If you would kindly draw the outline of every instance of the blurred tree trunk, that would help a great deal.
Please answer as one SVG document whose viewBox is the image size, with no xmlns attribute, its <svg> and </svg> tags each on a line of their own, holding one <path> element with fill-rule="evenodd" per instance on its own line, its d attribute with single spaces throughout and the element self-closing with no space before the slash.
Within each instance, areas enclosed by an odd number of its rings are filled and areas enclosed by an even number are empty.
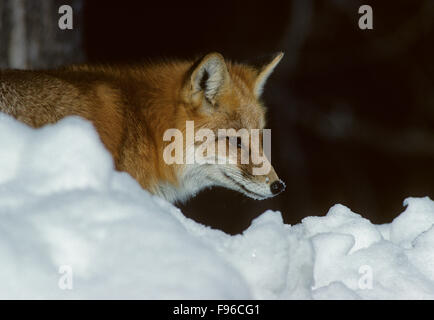
<svg viewBox="0 0 434 320">
<path fill-rule="evenodd" d="M 84 53 L 82 47 L 82 16 L 83 0 L 71 0 L 67 1 L 51 0 L 0 0 L 0 68 L 15 68 L 19 69 L 38 68 L 49 68 L 66 64 L 82 62 L 84 58 Z M 62 30 L 57 26 L 60 16 L 59 7 L 65 4 L 69 5 L 73 8 L 74 16 L 74 30 Z"/>
</svg>

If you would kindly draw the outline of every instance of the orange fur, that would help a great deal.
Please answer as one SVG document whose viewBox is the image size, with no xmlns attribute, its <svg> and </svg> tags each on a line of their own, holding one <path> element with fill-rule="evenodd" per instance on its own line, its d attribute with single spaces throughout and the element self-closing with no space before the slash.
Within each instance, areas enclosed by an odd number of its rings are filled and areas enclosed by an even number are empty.
<svg viewBox="0 0 434 320">
<path fill-rule="evenodd" d="M 167 144 L 162 138 L 165 131 L 170 128 L 178 128 L 184 132 L 186 120 L 194 120 L 196 128 L 208 128 L 214 131 L 220 128 L 251 128 L 263 129 L 265 124 L 265 109 L 253 92 L 262 71 L 246 65 L 226 62 L 217 65 L 227 67 L 227 77 L 217 78 L 223 82 L 213 100 L 207 99 L 205 91 L 193 92 L 191 78 L 201 65 L 198 61 L 172 61 L 141 66 L 125 67 L 78 65 L 54 70 L 32 71 L 22 71 L 8 70 L 0 71 L 0 110 L 35 128 L 58 121 L 67 116 L 75 115 L 80 116 L 92 122 L 100 136 L 103 143 L 113 156 L 117 170 L 127 171 L 146 189 L 155 194 L 161 194 L 161 186 L 166 184 L 178 188 L 183 188 L 180 179 L 184 166 L 180 165 L 167 165 L 162 158 L 164 148 Z M 219 54 L 208 55 L 218 63 L 222 59 Z M 273 169 L 269 176 L 273 181 L 278 179 Z M 219 70 L 223 76 L 226 69 Z M 208 61 L 204 57 L 202 64 Z"/>
</svg>

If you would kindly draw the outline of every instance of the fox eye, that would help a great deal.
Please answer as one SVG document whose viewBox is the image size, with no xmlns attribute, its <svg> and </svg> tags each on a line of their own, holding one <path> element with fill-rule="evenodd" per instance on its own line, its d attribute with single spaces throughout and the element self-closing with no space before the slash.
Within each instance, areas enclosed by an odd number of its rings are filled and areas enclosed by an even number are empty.
<svg viewBox="0 0 434 320">
<path fill-rule="evenodd" d="M 238 148 L 242 148 L 242 141 L 241 137 L 237 137 L 236 144 Z M 230 144 L 231 142 L 231 141 L 230 137 L 227 136 L 226 139 Z"/>
</svg>

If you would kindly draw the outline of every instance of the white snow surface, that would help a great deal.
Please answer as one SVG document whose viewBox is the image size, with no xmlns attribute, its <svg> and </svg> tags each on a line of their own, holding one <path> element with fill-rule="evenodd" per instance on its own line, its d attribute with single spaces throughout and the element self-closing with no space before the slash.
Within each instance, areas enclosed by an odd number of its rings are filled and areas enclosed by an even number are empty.
<svg viewBox="0 0 434 320">
<path fill-rule="evenodd" d="M 299 225 L 285 225 L 280 212 L 268 211 L 255 219 L 243 234 L 232 236 L 205 226 L 183 216 L 179 209 L 142 189 L 128 174 L 115 171 L 111 157 L 103 146 L 91 124 L 79 118 L 67 118 L 57 124 L 34 130 L 5 115 L 0 115 L 0 299 L 434 299 L 434 202 L 428 198 L 407 198 L 404 203 L 406 209 L 390 224 L 376 225 L 342 205 L 334 205 L 326 216 L 305 218 Z"/>
</svg>

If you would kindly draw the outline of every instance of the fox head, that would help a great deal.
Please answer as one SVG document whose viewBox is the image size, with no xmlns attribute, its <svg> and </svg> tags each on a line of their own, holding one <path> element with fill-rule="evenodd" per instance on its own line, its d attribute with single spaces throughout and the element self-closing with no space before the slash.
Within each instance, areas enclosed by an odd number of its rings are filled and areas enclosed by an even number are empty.
<svg viewBox="0 0 434 320">
<path fill-rule="evenodd" d="M 175 188 L 162 186 L 160 190 L 167 199 L 174 201 L 184 200 L 194 195 L 202 189 L 219 186 L 238 191 L 251 198 L 259 200 L 270 198 L 284 191 L 286 185 L 280 180 L 270 162 L 270 136 L 264 133 L 266 110 L 261 100 L 265 83 L 282 58 L 284 53 L 278 54 L 268 63 L 259 68 L 226 61 L 220 53 L 211 53 L 193 63 L 185 74 L 179 98 L 177 128 L 181 128 L 183 141 L 165 150 L 169 156 L 177 147 L 182 148 L 182 155 L 176 163 L 178 184 Z"/>
</svg>

